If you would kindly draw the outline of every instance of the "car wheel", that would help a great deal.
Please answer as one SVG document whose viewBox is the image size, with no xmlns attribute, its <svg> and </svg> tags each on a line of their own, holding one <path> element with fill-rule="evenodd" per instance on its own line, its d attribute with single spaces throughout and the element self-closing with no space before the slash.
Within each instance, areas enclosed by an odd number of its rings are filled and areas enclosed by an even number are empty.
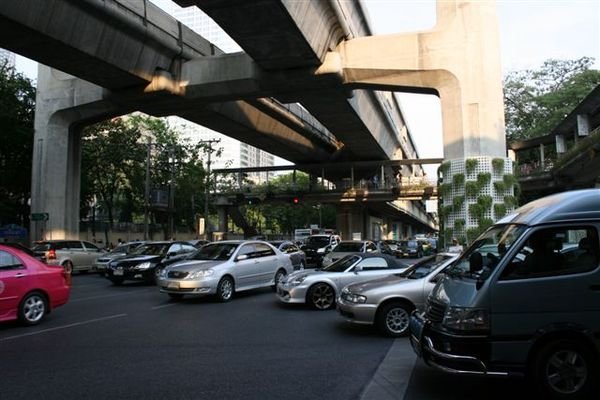
<svg viewBox="0 0 600 400">
<path fill-rule="evenodd" d="M 21 302 L 19 306 L 18 315 L 19 321 L 25 325 L 36 325 L 42 320 L 47 311 L 47 301 L 44 295 L 38 292 L 34 292 L 27 295 Z"/>
<path fill-rule="evenodd" d="M 177 301 L 182 300 L 184 295 L 179 293 L 168 293 L 169 296 L 172 300 Z"/>
<path fill-rule="evenodd" d="M 63 264 L 63 268 L 67 273 L 72 275 L 74 271 L 74 269 L 73 265 L 71 261 L 65 261 Z"/>
<path fill-rule="evenodd" d="M 593 391 L 594 381 L 598 375 L 598 361 L 593 356 L 590 350 L 573 339 L 563 339 L 553 341 L 545 345 L 536 355 L 533 373 L 538 388 L 549 398 L 554 399 L 589 399 Z"/>
<path fill-rule="evenodd" d="M 411 309 L 407 305 L 400 303 L 391 303 L 384 306 L 377 314 L 376 324 L 379 330 L 385 335 L 393 337 L 401 337 L 407 335 L 409 326 Z"/>
<path fill-rule="evenodd" d="M 234 285 L 233 280 L 229 277 L 223 277 L 219 282 L 217 288 L 217 294 L 216 292 L 217 297 L 220 302 L 227 302 L 232 298 L 234 290 Z"/>
<path fill-rule="evenodd" d="M 316 309 L 321 310 L 325 310 L 329 309 L 333 307 L 335 303 L 335 292 L 333 288 L 329 285 L 325 283 L 318 283 L 310 288 L 308 295 L 308 303 Z"/>
<path fill-rule="evenodd" d="M 281 269 L 277 271 L 274 277 L 274 285 L 271 286 L 272 289 L 275 290 L 279 282 L 284 279 L 285 276 L 287 275 L 285 271 Z"/>
</svg>

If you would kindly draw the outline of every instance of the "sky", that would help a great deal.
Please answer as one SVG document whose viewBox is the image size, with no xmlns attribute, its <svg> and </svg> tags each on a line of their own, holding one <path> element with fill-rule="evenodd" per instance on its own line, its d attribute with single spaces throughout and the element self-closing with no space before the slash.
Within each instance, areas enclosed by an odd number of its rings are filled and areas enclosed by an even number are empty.
<svg viewBox="0 0 600 400">
<path fill-rule="evenodd" d="M 600 68 L 600 0 L 496 0 L 500 32 L 502 68 L 504 73 L 515 70 L 538 68 L 546 59 L 577 59 L 584 56 L 596 58 L 595 68 Z M 372 28 L 375 34 L 384 34 L 425 30 L 435 26 L 435 0 L 364 0 L 371 22 Z M 443 158 L 440 101 L 433 96 L 399 94 L 403 112 L 419 154 L 421 158 Z M 35 64 L 21 57 L 17 57 L 17 68 L 32 79 L 36 79 L 37 71 Z M 431 166 L 425 169 L 429 176 L 435 176 L 434 172 L 437 167 Z M 166 4 L 170 0 L 150 0 L 160 6 Z M 297 0 L 301 1 L 324 1 L 322 0 Z"/>
</svg>

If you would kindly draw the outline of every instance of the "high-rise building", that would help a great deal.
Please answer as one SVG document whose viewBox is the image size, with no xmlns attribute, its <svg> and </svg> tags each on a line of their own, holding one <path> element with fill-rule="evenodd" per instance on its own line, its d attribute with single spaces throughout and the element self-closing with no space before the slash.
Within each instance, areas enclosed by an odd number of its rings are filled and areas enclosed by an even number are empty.
<svg viewBox="0 0 600 400">
<path fill-rule="evenodd" d="M 169 117 L 170 126 L 176 127 L 186 138 L 193 140 L 220 140 L 216 147 L 221 149 L 221 156 L 213 158 L 212 168 L 232 168 L 245 167 L 274 166 L 275 156 L 249 145 L 206 128 L 181 119 L 177 117 Z M 173 3 L 168 4 L 159 4 L 170 14 L 182 23 L 202 36 L 227 53 L 241 51 L 240 47 L 208 16 L 196 7 L 182 8 Z M 249 174 L 249 177 L 258 182 L 264 182 L 267 174 Z"/>
<path fill-rule="evenodd" d="M 0 66 L 6 65 L 10 67 L 15 67 L 16 57 L 15 53 L 12 52 L 4 49 L 0 48 Z"/>
</svg>

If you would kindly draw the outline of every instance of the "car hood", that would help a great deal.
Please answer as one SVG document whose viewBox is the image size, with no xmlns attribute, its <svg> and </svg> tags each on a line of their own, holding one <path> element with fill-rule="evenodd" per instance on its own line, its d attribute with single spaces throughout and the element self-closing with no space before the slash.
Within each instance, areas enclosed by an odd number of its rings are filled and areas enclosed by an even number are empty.
<svg viewBox="0 0 600 400">
<path fill-rule="evenodd" d="M 335 276 L 340 274 L 340 272 L 333 272 L 318 270 L 317 269 L 308 271 L 306 270 L 301 271 L 297 271 L 290 274 L 285 278 L 284 277 L 283 283 L 297 279 L 309 279 L 315 277 L 319 278 L 329 276 Z"/>
<path fill-rule="evenodd" d="M 396 274 L 387 275 L 383 277 L 363 282 L 348 285 L 347 288 L 353 293 L 363 293 L 368 292 L 371 290 L 379 290 L 385 287 L 385 289 L 394 287 L 398 286 L 403 286 L 411 282 L 419 281 L 419 279 L 409 279 L 399 276 L 396 272 Z"/>
<path fill-rule="evenodd" d="M 162 256 L 158 255 L 136 255 L 134 256 L 127 256 L 121 257 L 116 260 L 116 263 L 132 263 L 151 262 L 155 262 L 153 263 L 159 262 L 162 258 Z"/>
<path fill-rule="evenodd" d="M 190 272 L 200 270 L 205 270 L 222 264 L 228 261 L 201 260 L 183 260 L 178 262 L 167 267 L 167 271 L 171 271 Z"/>
</svg>

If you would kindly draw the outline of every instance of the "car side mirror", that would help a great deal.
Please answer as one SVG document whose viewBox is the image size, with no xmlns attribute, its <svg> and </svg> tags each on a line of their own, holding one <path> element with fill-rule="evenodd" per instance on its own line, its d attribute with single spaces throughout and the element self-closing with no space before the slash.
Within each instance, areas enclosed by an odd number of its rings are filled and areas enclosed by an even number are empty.
<svg viewBox="0 0 600 400">
<path fill-rule="evenodd" d="M 430 280 L 431 283 L 436 283 L 440 281 L 444 275 L 443 273 L 439 273 Z"/>
<path fill-rule="evenodd" d="M 359 272 L 363 270 L 363 269 L 362 265 L 358 265 L 354 267 L 354 273 L 357 274 Z"/>
<path fill-rule="evenodd" d="M 177 255 L 177 253 L 175 252 L 170 252 L 168 253 L 167 254 L 167 258 L 169 258 Z"/>
<path fill-rule="evenodd" d="M 240 255 L 236 257 L 235 261 L 240 261 L 248 259 L 250 257 L 246 254 L 242 254 L 244 255 Z"/>
</svg>

